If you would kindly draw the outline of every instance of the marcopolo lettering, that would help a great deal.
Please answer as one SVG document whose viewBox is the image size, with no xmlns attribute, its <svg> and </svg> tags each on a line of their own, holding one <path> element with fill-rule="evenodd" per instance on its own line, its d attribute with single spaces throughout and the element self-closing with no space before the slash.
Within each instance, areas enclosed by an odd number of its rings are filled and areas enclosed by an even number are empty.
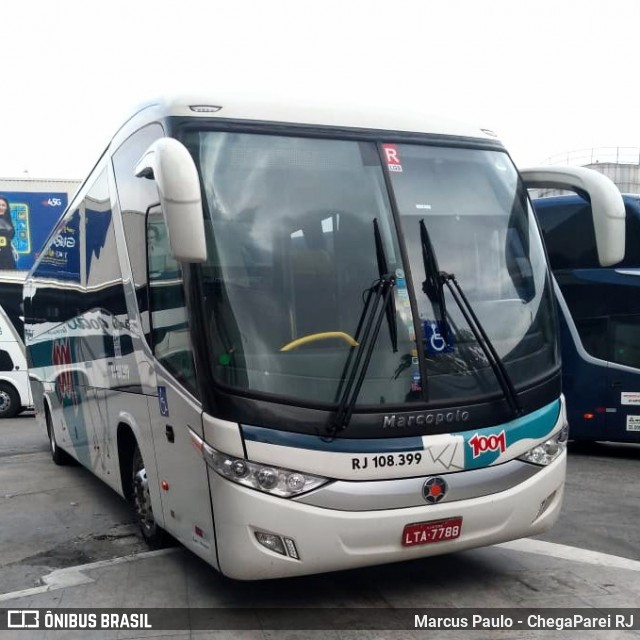
<svg viewBox="0 0 640 640">
<path fill-rule="evenodd" d="M 389 414 L 383 417 L 383 428 L 403 428 L 415 426 L 422 426 L 459 423 L 468 421 L 470 416 L 469 411 L 457 410 L 438 412 L 425 412 L 416 414 L 404 415 Z"/>
</svg>

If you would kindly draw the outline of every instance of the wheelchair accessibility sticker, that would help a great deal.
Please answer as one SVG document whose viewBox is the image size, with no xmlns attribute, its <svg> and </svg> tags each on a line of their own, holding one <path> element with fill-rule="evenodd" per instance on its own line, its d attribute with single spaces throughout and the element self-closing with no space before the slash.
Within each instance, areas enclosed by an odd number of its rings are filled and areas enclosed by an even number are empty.
<svg viewBox="0 0 640 640">
<path fill-rule="evenodd" d="M 444 353 L 450 353 L 454 351 L 453 335 L 449 329 L 448 333 L 448 341 L 443 336 L 442 323 L 434 320 L 426 320 L 423 325 L 426 349 L 429 354 L 436 355 Z"/>
<path fill-rule="evenodd" d="M 162 386 L 157 386 L 159 406 L 160 412 L 162 416 L 169 416 L 169 410 L 166 389 L 166 387 Z"/>
</svg>

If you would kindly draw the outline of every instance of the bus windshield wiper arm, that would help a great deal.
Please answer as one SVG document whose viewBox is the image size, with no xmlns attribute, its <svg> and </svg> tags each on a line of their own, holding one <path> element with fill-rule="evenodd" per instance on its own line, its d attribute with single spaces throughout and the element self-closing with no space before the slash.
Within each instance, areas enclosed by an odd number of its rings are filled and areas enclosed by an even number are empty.
<svg viewBox="0 0 640 640">
<path fill-rule="evenodd" d="M 391 278 L 389 271 L 383 243 L 378 224 L 377 219 L 373 219 L 377 264 L 380 281 L 386 278 Z M 398 348 L 397 311 L 396 313 L 395 299 L 393 295 L 389 295 L 384 308 L 386 314 L 392 348 L 393 352 L 396 353 Z M 395 278 L 393 278 L 393 284 L 395 284 Z"/>
<path fill-rule="evenodd" d="M 454 275 L 442 272 L 441 275 L 463 315 L 466 321 L 484 352 L 503 390 L 506 399 L 514 415 L 518 417 L 523 414 L 513 383 L 505 366 L 469 302 Z"/>
<path fill-rule="evenodd" d="M 419 224 L 423 263 L 425 274 L 425 279 L 422 285 L 422 289 L 431 302 L 440 322 L 440 330 L 445 343 L 449 343 L 448 325 L 446 319 L 447 315 L 443 284 L 444 284 L 435 253 L 429 234 L 423 219 L 421 219 Z"/>
<path fill-rule="evenodd" d="M 374 350 L 383 319 L 387 316 L 393 351 L 397 352 L 397 328 L 396 311 L 392 292 L 396 282 L 395 275 L 388 273 L 387 261 L 377 219 L 373 219 L 376 254 L 380 279 L 369 289 L 354 337 L 360 346 L 352 365 L 351 362 L 355 347 L 351 350 L 344 367 L 337 393 L 338 407 L 327 428 L 327 435 L 332 438 L 340 431 L 347 428 Z"/>
<path fill-rule="evenodd" d="M 420 220 L 420 231 L 426 280 L 423 284 L 423 290 L 435 306 L 438 305 L 438 310 L 442 324 L 441 329 L 443 337 L 447 342 L 448 334 L 444 296 L 444 286 L 446 285 L 485 355 L 502 389 L 506 399 L 513 413 L 517 417 L 523 414 L 514 385 L 506 368 L 477 316 L 454 275 L 439 270 L 434 250 L 424 220 Z"/>
</svg>

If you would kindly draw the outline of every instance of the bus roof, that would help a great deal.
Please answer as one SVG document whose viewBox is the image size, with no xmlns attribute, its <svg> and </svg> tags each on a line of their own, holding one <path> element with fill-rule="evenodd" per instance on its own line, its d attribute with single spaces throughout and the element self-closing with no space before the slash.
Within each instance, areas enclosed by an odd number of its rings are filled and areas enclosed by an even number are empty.
<svg viewBox="0 0 640 640">
<path fill-rule="evenodd" d="M 221 96 L 193 95 L 178 95 L 163 97 L 141 105 L 134 111 L 115 135 L 112 143 L 117 146 L 133 132 L 146 123 L 174 116 L 228 120 L 245 120 L 255 122 L 270 122 L 359 129 L 407 132 L 468 138 L 485 141 L 493 146 L 500 144 L 495 134 L 489 130 L 442 118 L 433 117 L 421 111 L 417 112 L 383 104 L 369 110 L 343 108 L 340 104 L 321 103 L 305 104 L 290 102 L 279 103 L 248 101 L 235 98 L 227 99 Z"/>
</svg>

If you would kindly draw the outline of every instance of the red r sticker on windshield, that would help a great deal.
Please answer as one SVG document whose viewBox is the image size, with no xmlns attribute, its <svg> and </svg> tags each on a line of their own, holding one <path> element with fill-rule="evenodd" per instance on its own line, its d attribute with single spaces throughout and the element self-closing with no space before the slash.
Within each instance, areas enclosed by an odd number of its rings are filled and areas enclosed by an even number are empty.
<svg viewBox="0 0 640 640">
<path fill-rule="evenodd" d="M 387 164 L 389 171 L 396 172 L 402 172 L 403 170 L 402 165 L 400 161 L 399 153 L 396 144 L 382 144 L 382 148 Z"/>
</svg>

